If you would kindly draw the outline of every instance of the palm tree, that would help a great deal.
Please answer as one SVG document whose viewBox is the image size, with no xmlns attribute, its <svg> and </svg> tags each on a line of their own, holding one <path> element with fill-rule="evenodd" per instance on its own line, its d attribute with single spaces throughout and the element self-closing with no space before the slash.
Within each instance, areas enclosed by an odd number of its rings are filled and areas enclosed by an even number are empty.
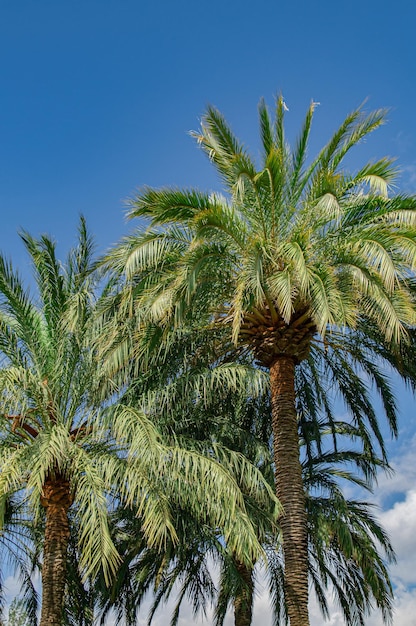
<svg viewBox="0 0 416 626">
<path fill-rule="evenodd" d="M 397 174 L 388 158 L 366 164 L 353 174 L 343 170 L 344 160 L 352 148 L 384 122 L 386 113 L 383 109 L 367 114 L 360 108 L 350 113 L 315 159 L 307 163 L 307 148 L 315 104 L 310 105 L 298 141 L 292 151 L 286 142 L 284 132 L 284 100 L 278 97 L 274 123 L 263 101 L 259 106 L 262 154 L 262 162 L 259 169 L 230 129 L 222 115 L 214 107 L 208 107 L 196 138 L 223 180 L 227 197 L 192 190 L 169 189 L 144 189 L 133 202 L 129 217 L 149 217 L 153 228 L 137 244 L 126 273 L 138 270 L 147 295 L 149 315 L 166 326 L 180 323 L 184 316 L 210 312 L 212 324 L 229 327 L 235 349 L 252 353 L 260 366 L 269 372 L 274 449 L 274 462 L 277 494 L 285 512 L 281 520 L 285 566 L 285 597 L 291 626 L 308 625 L 307 518 L 298 443 L 295 383 L 297 369 L 311 357 L 314 345 L 331 346 L 339 336 L 350 337 L 366 323 L 373 324 L 383 341 L 399 343 L 415 320 L 415 308 L 408 282 L 414 272 L 416 254 L 416 198 L 387 193 Z"/>
<path fill-rule="evenodd" d="M 98 360 L 95 347 L 99 328 L 95 320 L 96 278 L 93 272 L 93 243 L 81 218 L 78 245 L 71 250 L 65 264 L 58 263 L 55 243 L 46 235 L 37 240 L 26 233 L 21 235 L 32 261 L 37 288 L 37 298 L 31 298 L 11 264 L 0 255 L 0 349 L 2 360 L 0 372 L 0 528 L 4 529 L 5 503 L 11 494 L 25 502 L 30 516 L 36 525 L 44 523 L 42 559 L 42 597 L 41 626 L 58 626 L 62 624 L 66 580 L 70 521 L 74 516 L 77 532 L 77 560 L 80 576 L 85 579 L 100 572 L 108 584 L 120 565 L 120 557 L 112 540 L 108 522 L 109 512 L 121 504 L 132 508 L 141 519 L 145 538 L 149 544 L 160 550 L 168 539 L 175 540 L 171 509 L 181 502 L 220 528 L 242 558 L 253 558 L 261 548 L 246 513 L 241 491 L 234 477 L 217 460 L 206 458 L 195 450 L 187 451 L 174 444 L 167 446 L 149 418 L 135 407 L 119 402 L 120 393 Z M 268 487 L 257 470 L 236 456 L 235 468 L 261 497 L 270 498 Z"/>
<path fill-rule="evenodd" d="M 43 547 L 41 624 L 61 624 L 65 584 L 66 556 L 69 534 L 68 510 L 76 500 L 80 522 L 81 567 L 86 572 L 101 565 L 107 574 L 116 568 L 119 557 L 109 538 L 107 527 L 107 506 L 105 496 L 111 483 L 104 473 L 113 455 L 101 445 L 92 419 L 99 418 L 102 384 L 91 349 L 92 329 L 91 317 L 94 280 L 90 274 L 93 245 L 81 219 L 78 246 L 70 252 L 65 268 L 57 261 L 54 242 L 46 236 L 36 240 L 26 233 L 21 236 L 32 260 L 39 300 L 32 299 L 11 264 L 4 257 L 0 257 L 0 349 L 2 356 L 0 375 L 1 430 L 0 449 L 0 497 L 3 504 L 11 492 L 27 502 L 32 520 L 45 522 Z M 101 455 L 101 467 L 96 463 Z"/>
</svg>

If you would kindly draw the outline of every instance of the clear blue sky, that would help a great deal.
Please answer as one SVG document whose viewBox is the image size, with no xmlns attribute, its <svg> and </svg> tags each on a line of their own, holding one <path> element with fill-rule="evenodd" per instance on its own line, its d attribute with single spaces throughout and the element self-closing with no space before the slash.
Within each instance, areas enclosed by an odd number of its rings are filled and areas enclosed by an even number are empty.
<svg viewBox="0 0 416 626">
<path fill-rule="evenodd" d="M 282 92 L 289 108 L 286 120 L 290 137 L 295 135 L 311 98 L 322 103 L 316 110 L 311 146 L 317 150 L 350 110 L 368 98 L 367 108 L 390 107 L 389 124 L 373 135 L 357 154 L 358 160 L 396 155 L 403 172 L 401 183 L 403 190 L 416 191 L 416 83 L 415 79 L 416 41 L 414 33 L 416 10 L 413 0 L 390 2 L 351 0 L 347 2 L 292 0 L 175 0 L 0 0 L 0 205 L 1 217 L 0 248 L 24 268 L 25 259 L 16 233 L 21 226 L 36 235 L 46 231 L 54 235 L 64 251 L 73 240 L 79 213 L 85 214 L 102 252 L 132 227 L 124 221 L 124 202 L 139 186 L 186 185 L 220 190 L 219 181 L 187 132 L 198 127 L 198 120 L 209 102 L 221 109 L 239 136 L 256 152 L 257 146 L 257 103 L 263 95 L 272 106 L 275 94 Z M 415 576 L 397 573 L 397 580 L 404 590 L 399 610 L 401 626 L 407 626 L 406 615 L 416 615 Z M 411 418 L 415 407 L 405 404 L 402 428 L 407 437 L 391 451 L 409 450 L 415 428 Z M 402 480 L 401 499 L 412 507 L 411 484 Z M 416 525 L 416 504 L 409 514 Z"/>
<path fill-rule="evenodd" d="M 287 121 L 294 132 L 299 126 L 311 98 L 322 103 L 316 112 L 312 146 L 321 146 L 345 115 L 368 97 L 368 108 L 391 107 L 390 123 L 370 139 L 368 156 L 397 155 L 403 167 L 415 165 L 416 118 L 413 105 L 416 100 L 414 24 L 415 13 L 411 1 L 390 3 L 354 0 L 347 3 L 265 0 L 179 0 L 175 2 L 135 0 L 0 0 L 1 115 L 0 120 L 0 203 L 2 219 L 1 249 L 15 251 L 17 228 L 24 227 L 34 234 L 47 231 L 64 243 L 71 237 L 80 211 L 86 215 L 100 247 L 108 246 L 128 229 L 123 220 L 124 200 L 142 185 L 195 185 L 202 188 L 219 186 L 208 164 L 186 132 L 195 129 L 207 103 L 212 103 L 222 110 L 240 137 L 256 150 L 257 104 L 262 95 L 273 105 L 274 94 L 282 91 L 290 110 Z"/>
</svg>

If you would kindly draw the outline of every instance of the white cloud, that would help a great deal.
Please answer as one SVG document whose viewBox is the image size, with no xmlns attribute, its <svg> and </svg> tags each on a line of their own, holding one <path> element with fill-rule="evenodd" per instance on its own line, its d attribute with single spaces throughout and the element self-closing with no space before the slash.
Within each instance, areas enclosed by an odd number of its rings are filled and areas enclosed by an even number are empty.
<svg viewBox="0 0 416 626">
<path fill-rule="evenodd" d="M 19 594 L 21 586 L 21 584 L 16 577 L 12 576 L 8 576 L 3 583 L 6 596 L 6 602 L 9 602 Z"/>
<path fill-rule="evenodd" d="M 388 499 L 392 497 L 402 500 L 406 493 L 415 487 L 416 483 L 416 435 L 412 434 L 407 438 L 403 436 L 402 441 L 396 450 L 394 455 L 389 460 L 393 473 L 380 472 L 375 490 L 370 499 L 384 508 L 383 504 Z"/>
<path fill-rule="evenodd" d="M 395 601 L 395 605 L 393 617 L 393 626 L 415 626 L 416 622 L 416 590 L 411 590 L 404 588 L 399 588 L 396 590 Z M 381 626 L 382 622 L 381 616 L 378 612 L 374 612 L 366 621 L 366 626 Z"/>
<path fill-rule="evenodd" d="M 410 591 L 404 587 L 397 590 L 395 608 L 393 622 L 398 626 L 415 626 L 416 620 L 416 588 Z M 373 626 L 376 626 L 375 622 Z"/>
<path fill-rule="evenodd" d="M 410 192 L 414 192 L 416 185 L 416 163 L 411 163 L 411 164 L 401 167 L 401 187 Z"/>
<path fill-rule="evenodd" d="M 397 556 L 397 563 L 391 566 L 390 569 L 393 579 L 399 585 L 403 584 L 408 585 L 416 585 L 416 570 L 415 566 L 416 558 L 416 490 L 412 489 L 407 493 L 404 501 L 396 502 L 392 508 L 380 514 L 379 517 L 383 526 L 390 537 Z"/>
</svg>

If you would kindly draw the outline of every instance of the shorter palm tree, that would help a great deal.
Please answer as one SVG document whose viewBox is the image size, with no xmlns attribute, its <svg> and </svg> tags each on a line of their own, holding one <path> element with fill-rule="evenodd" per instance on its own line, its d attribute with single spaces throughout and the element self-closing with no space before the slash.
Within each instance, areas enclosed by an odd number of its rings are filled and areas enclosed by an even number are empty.
<svg viewBox="0 0 416 626">
<path fill-rule="evenodd" d="M 0 440 L 0 499 L 3 504 L 12 492 L 25 502 L 32 520 L 44 523 L 42 571 L 42 607 L 41 624 L 60 624 L 66 577 L 66 557 L 69 534 L 68 512 L 75 500 L 80 524 L 79 544 L 82 570 L 87 573 L 101 566 L 108 577 L 115 571 L 119 558 L 109 536 L 107 525 L 107 495 L 113 487 L 113 479 L 108 476 L 109 466 L 117 459 L 109 446 L 105 447 L 96 426 L 102 412 L 100 404 L 108 389 L 108 384 L 103 386 L 91 346 L 93 327 L 92 321 L 94 280 L 91 274 L 92 242 L 81 219 L 78 246 L 71 251 L 64 268 L 57 261 L 54 242 L 44 235 L 37 241 L 25 232 L 21 235 L 31 259 L 38 290 L 38 301 L 31 299 L 19 276 L 5 258 L 0 257 L 0 350 L 2 357 L 0 384 L 1 435 Z"/>
</svg>

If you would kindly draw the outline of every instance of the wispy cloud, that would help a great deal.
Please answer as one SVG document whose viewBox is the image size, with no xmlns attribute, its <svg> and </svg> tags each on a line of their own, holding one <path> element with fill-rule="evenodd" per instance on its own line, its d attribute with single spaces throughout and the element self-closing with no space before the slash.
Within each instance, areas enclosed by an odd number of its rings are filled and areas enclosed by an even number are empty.
<svg viewBox="0 0 416 626">
<path fill-rule="evenodd" d="M 393 139 L 393 141 L 396 145 L 396 149 L 399 153 L 403 153 L 409 151 L 413 146 L 413 140 L 412 135 L 403 131 L 399 131 Z"/>
<path fill-rule="evenodd" d="M 414 162 L 400 167 L 400 189 L 405 192 L 412 193 L 416 192 L 416 162 Z"/>
</svg>

